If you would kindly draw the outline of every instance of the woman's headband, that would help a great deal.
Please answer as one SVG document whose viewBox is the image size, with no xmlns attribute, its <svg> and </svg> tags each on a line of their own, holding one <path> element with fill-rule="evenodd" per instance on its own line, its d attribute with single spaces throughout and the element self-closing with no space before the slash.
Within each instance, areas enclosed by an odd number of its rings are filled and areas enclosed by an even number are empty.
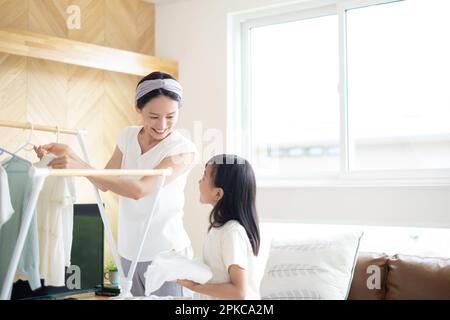
<svg viewBox="0 0 450 320">
<path fill-rule="evenodd" d="M 176 94 L 181 98 L 183 97 L 183 90 L 181 86 L 178 81 L 171 79 L 158 79 L 156 80 L 148 80 L 144 81 L 137 87 L 136 94 L 136 101 L 137 101 L 144 96 L 149 93 L 155 90 L 162 89 L 172 92 Z"/>
</svg>

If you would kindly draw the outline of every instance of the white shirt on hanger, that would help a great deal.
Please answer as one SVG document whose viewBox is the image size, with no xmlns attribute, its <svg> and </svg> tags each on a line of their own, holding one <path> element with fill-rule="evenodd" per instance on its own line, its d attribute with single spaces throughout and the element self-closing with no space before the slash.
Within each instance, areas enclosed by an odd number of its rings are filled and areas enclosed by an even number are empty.
<svg viewBox="0 0 450 320">
<path fill-rule="evenodd" d="M 10 219 L 14 212 L 14 210 L 11 203 L 11 199 L 9 189 L 8 178 L 7 173 L 1 165 L 0 166 L 0 228 Z"/>
<path fill-rule="evenodd" d="M 70 258 L 71 254 L 73 227 L 73 205 L 75 201 L 75 190 L 73 178 L 69 177 L 55 177 L 49 176 L 46 180 L 39 197 L 36 209 L 37 210 L 40 254 L 40 274 L 46 286 L 65 286 L 65 267 L 69 267 L 71 263 Z M 52 154 L 46 154 L 35 166 L 39 168 L 46 168 L 49 162 L 55 158 Z"/>
<path fill-rule="evenodd" d="M 169 250 L 179 251 L 188 247 L 191 243 L 183 224 L 184 190 L 187 178 L 191 168 L 170 183 L 162 188 L 159 200 L 156 205 L 146 240 L 145 240 L 140 262 L 152 261 L 158 253 Z M 122 162 L 122 169 L 153 169 L 165 158 L 182 154 L 193 153 L 198 155 L 195 145 L 176 130 L 169 136 L 143 154 L 138 141 L 138 135 L 143 126 L 132 126 L 124 129 L 118 140 L 117 144 L 123 155 Z M 155 199 L 155 192 L 139 200 L 119 196 L 118 248 L 119 254 L 124 258 L 131 261 L 135 259 L 139 245 L 142 239 L 146 222 Z M 132 179 L 139 179 L 142 177 L 128 177 Z"/>
</svg>

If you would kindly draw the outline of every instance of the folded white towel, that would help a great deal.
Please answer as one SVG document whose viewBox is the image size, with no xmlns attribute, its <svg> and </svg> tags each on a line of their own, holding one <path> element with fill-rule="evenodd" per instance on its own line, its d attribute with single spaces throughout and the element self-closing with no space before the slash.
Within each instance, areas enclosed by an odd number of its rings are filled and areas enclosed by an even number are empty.
<svg viewBox="0 0 450 320">
<path fill-rule="evenodd" d="M 167 251 L 157 255 L 150 266 L 149 265 L 145 274 L 144 275 L 146 279 L 145 294 L 147 296 L 159 289 L 166 281 L 175 281 L 178 279 L 187 279 L 202 284 L 204 284 L 212 278 L 212 273 L 209 267 L 197 260 L 192 260 L 179 254 L 175 251 Z"/>
</svg>

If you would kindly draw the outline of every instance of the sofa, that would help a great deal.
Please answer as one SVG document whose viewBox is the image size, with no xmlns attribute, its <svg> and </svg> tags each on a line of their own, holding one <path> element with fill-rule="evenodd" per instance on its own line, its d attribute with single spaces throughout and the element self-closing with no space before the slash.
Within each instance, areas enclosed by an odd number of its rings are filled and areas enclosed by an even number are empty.
<svg viewBox="0 0 450 320">
<path fill-rule="evenodd" d="M 392 256 L 381 253 L 360 252 L 358 255 L 349 293 L 348 300 L 426 300 L 430 299 L 437 300 L 450 300 L 450 259 L 446 258 L 436 258 L 397 254 Z"/>
<path fill-rule="evenodd" d="M 304 230 L 298 231 L 294 228 L 291 230 L 277 230 L 271 233 L 266 231 L 262 239 L 256 272 L 257 279 L 261 279 L 260 294 L 263 300 L 384 300 L 450 300 L 450 258 L 425 257 L 416 255 L 396 254 L 391 255 L 375 252 L 368 252 L 360 250 L 363 235 L 362 231 L 330 232 L 324 232 L 318 233 L 314 230 Z"/>
</svg>

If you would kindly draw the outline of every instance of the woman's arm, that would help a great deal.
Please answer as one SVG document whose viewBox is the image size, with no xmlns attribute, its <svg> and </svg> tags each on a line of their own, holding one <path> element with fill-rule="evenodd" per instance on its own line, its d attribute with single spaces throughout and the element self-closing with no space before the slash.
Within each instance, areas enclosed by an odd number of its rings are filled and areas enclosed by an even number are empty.
<svg viewBox="0 0 450 320">
<path fill-rule="evenodd" d="M 111 191 L 119 195 L 137 200 L 149 195 L 155 191 L 159 176 L 151 176 L 143 177 L 138 180 L 120 177 L 97 176 L 99 177 L 87 177 L 93 184 L 103 191 Z M 58 144 L 50 144 L 37 149 L 37 153 L 43 149 L 59 156 L 48 164 L 54 169 L 95 169 L 86 163 L 71 150 L 69 146 Z M 171 167 L 173 170 L 172 176 L 166 177 L 164 186 L 168 184 L 184 173 L 192 164 L 194 160 L 194 154 L 189 153 L 163 159 L 159 165 L 155 169 L 163 169 Z M 120 169 L 122 160 L 122 152 L 117 147 L 106 167 L 108 169 Z"/>
<path fill-rule="evenodd" d="M 123 155 L 120 149 L 116 146 L 116 147 L 113 154 L 105 167 L 105 169 L 121 169 Z M 101 191 L 106 192 L 109 190 L 108 185 L 96 180 L 94 177 L 87 177 L 88 180 L 99 188 Z M 77 157 L 76 154 L 71 155 Z M 79 160 L 80 162 L 84 162 L 80 159 Z"/>
<path fill-rule="evenodd" d="M 97 176 L 99 177 L 88 177 L 89 180 L 104 191 L 111 191 L 122 196 L 138 200 L 149 195 L 155 191 L 159 176 L 147 176 L 137 180 L 121 177 Z M 171 157 L 166 158 L 160 162 L 158 166 L 154 168 L 155 170 L 160 169 L 165 169 L 171 167 L 173 171 L 172 175 L 166 177 L 164 185 L 167 185 L 186 172 L 186 171 L 191 165 L 194 159 L 194 154 L 184 154 L 178 155 L 176 161 Z M 83 169 L 91 169 L 91 167 L 87 166 Z M 178 160 L 182 158 L 182 162 Z"/>
<path fill-rule="evenodd" d="M 177 283 L 193 291 L 198 293 L 203 294 L 222 299 L 238 299 L 240 300 L 245 299 L 246 287 L 246 283 L 247 271 L 243 269 L 237 265 L 231 265 L 229 268 L 230 279 L 230 283 L 211 284 L 207 283 L 202 285 L 189 280 L 177 280 Z"/>
</svg>

